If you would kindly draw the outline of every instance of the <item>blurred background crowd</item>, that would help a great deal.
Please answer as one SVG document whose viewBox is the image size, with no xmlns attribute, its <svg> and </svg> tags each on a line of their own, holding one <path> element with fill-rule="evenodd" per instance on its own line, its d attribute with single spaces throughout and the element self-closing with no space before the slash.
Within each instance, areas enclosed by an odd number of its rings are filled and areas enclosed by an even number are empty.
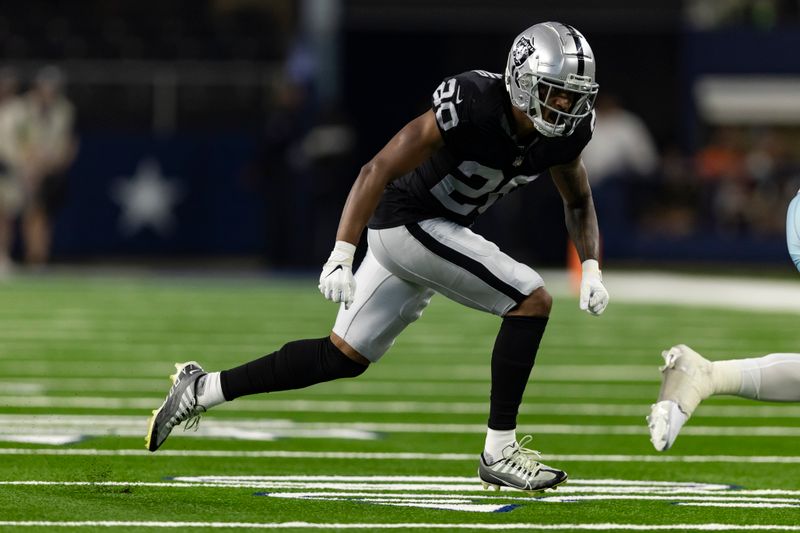
<svg viewBox="0 0 800 533">
<path fill-rule="evenodd" d="M 45 265 L 113 261 L 187 260 L 200 265 L 216 260 L 253 260 L 270 269 L 317 269 L 330 250 L 343 201 L 358 170 L 399 128 L 430 105 L 430 95 L 443 77 L 474 68 L 502 72 L 513 36 L 532 23 L 555 19 L 579 27 L 595 50 L 600 87 L 595 134 L 584 155 L 598 209 L 606 264 L 746 263 L 787 266 L 784 239 L 785 208 L 800 186 L 800 13 L 798 0 L 572 0 L 499 0 L 489 3 L 476 0 L 75 0 L 68 2 L 1 0 L 0 25 L 0 271 Z M 476 229 L 533 267 L 563 265 L 567 248 L 560 201 L 550 180 L 539 179 L 478 221 Z"/>
</svg>

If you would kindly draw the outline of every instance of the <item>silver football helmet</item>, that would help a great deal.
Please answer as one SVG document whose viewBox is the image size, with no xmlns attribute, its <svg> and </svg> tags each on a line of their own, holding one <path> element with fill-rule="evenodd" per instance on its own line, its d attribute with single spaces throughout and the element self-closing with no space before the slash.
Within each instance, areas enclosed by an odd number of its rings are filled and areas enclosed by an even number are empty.
<svg viewBox="0 0 800 533">
<path fill-rule="evenodd" d="M 543 22 L 530 27 L 517 36 L 509 53 L 504 78 L 512 105 L 524 112 L 532 121 L 537 131 L 548 137 L 564 137 L 572 134 L 580 121 L 591 113 L 599 86 L 595 81 L 595 62 L 592 50 L 584 36 L 571 26 L 556 22 Z M 550 98 L 558 93 L 568 97 L 569 107 L 565 109 L 555 107 Z"/>
</svg>

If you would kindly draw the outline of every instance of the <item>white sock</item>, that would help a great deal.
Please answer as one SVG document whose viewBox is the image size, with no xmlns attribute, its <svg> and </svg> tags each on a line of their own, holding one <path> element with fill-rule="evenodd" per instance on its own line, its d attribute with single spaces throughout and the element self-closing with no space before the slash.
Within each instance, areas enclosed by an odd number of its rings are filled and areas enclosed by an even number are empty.
<svg viewBox="0 0 800 533">
<path fill-rule="evenodd" d="M 745 379 L 743 364 L 746 360 L 726 360 L 712 362 L 712 366 L 711 377 L 713 390 L 712 395 L 738 395 Z"/>
<path fill-rule="evenodd" d="M 516 429 L 506 430 L 495 430 L 488 428 L 487 430 L 484 453 L 489 461 L 502 457 L 502 450 L 510 444 L 516 442 Z"/>
<path fill-rule="evenodd" d="M 196 386 L 198 403 L 208 409 L 225 402 L 226 401 L 222 392 L 220 378 L 220 372 L 211 372 L 199 378 Z"/>
</svg>

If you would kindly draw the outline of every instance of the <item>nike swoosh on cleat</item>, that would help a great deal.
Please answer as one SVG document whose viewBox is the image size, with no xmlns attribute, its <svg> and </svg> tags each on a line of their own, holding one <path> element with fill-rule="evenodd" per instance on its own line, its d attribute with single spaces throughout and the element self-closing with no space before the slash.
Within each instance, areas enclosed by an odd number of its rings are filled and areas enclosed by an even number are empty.
<svg viewBox="0 0 800 533">
<path fill-rule="evenodd" d="M 500 482 L 501 485 L 516 488 L 521 488 L 516 485 L 510 485 L 508 481 L 498 477 L 490 473 L 489 472 L 489 476 L 490 476 L 499 482 Z"/>
</svg>

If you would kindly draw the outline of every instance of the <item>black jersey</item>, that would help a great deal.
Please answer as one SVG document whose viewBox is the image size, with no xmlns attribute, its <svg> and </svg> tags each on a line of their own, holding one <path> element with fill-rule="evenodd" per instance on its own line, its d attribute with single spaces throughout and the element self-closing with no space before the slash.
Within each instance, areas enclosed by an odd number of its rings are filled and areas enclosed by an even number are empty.
<svg viewBox="0 0 800 533">
<path fill-rule="evenodd" d="M 367 227 L 375 229 L 388 228 L 437 217 L 443 217 L 466 226 L 503 196 L 518 187 L 530 183 L 551 166 L 566 163 L 577 158 L 591 138 L 594 125 L 594 113 L 582 121 L 570 137 L 546 137 L 538 134 L 528 145 L 520 146 L 514 136 L 511 106 L 501 75 L 478 70 L 445 79 L 433 93 L 432 107 L 445 144 L 414 171 L 391 182 L 384 191 L 381 201 Z"/>
</svg>

